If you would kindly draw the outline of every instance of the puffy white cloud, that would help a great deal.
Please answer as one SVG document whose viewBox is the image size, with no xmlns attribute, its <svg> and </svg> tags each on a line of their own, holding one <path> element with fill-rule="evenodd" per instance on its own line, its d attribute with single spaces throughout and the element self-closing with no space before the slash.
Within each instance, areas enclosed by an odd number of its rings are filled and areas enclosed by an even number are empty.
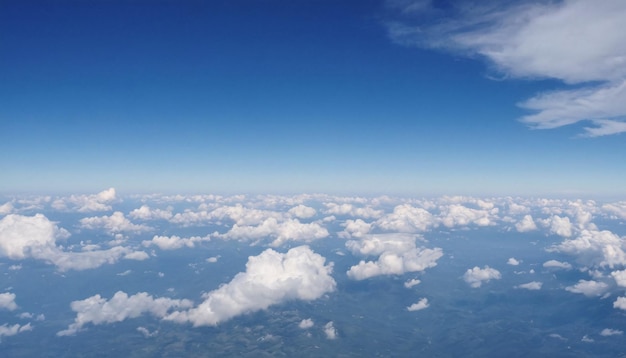
<svg viewBox="0 0 626 358">
<path fill-rule="evenodd" d="M 391 234 L 372 234 L 363 236 L 358 240 L 348 240 L 345 245 L 354 255 L 379 255 L 387 251 L 398 253 L 406 252 L 416 247 L 416 235 L 397 233 Z"/>
<path fill-rule="evenodd" d="M 324 327 L 324 332 L 327 338 L 327 339 L 332 340 L 336 339 L 338 336 L 338 334 L 336 329 L 334 326 L 333 321 L 329 321 Z"/>
<path fill-rule="evenodd" d="M 52 202 L 52 208 L 63 211 L 68 210 L 82 212 L 108 211 L 112 209 L 110 203 L 116 200 L 116 192 L 114 188 L 110 188 L 94 195 L 71 195 L 70 197 L 58 199 Z"/>
<path fill-rule="evenodd" d="M 4 204 L 0 205 L 0 215 L 5 215 L 10 214 L 13 210 L 14 208 L 12 203 L 11 202 L 7 202 Z"/>
<path fill-rule="evenodd" d="M 518 232 L 525 232 L 532 231 L 537 229 L 537 227 L 532 217 L 532 216 L 528 214 L 524 216 L 522 220 L 515 224 L 515 227 Z"/>
<path fill-rule="evenodd" d="M 454 204 L 443 207 L 439 219 L 443 225 L 447 227 L 462 226 L 466 226 L 470 224 L 474 224 L 478 226 L 486 226 L 494 224 L 493 219 L 498 212 L 498 208 L 486 209 L 474 209 L 458 204 Z"/>
<path fill-rule="evenodd" d="M 178 249 L 184 247 L 188 247 L 192 248 L 198 243 L 205 241 L 210 241 L 210 236 L 201 237 L 197 236 L 186 238 L 182 238 L 178 236 L 174 235 L 169 237 L 156 235 L 150 240 L 146 240 L 142 241 L 142 246 L 148 247 L 152 245 L 156 245 L 162 250 L 173 250 Z"/>
<path fill-rule="evenodd" d="M 361 219 L 351 220 L 353 219 L 349 219 L 343 224 L 341 225 L 345 227 L 343 231 L 338 233 L 338 237 L 348 239 L 353 237 L 356 238 L 360 238 L 369 233 L 372 227 L 372 223 L 367 223 Z"/>
<path fill-rule="evenodd" d="M 580 293 L 588 297 L 596 296 L 600 296 L 606 292 L 608 288 L 607 283 L 590 280 L 581 280 L 575 285 L 566 287 L 565 290 L 575 293 Z"/>
<path fill-rule="evenodd" d="M 87 324 L 98 325 L 123 321 L 128 318 L 135 318 L 141 315 L 148 313 L 158 318 L 163 318 L 173 309 L 181 308 L 184 309 L 194 306 L 191 301 L 166 298 L 154 298 L 147 293 L 141 292 L 131 296 L 122 291 L 117 291 L 109 301 L 99 295 L 94 295 L 83 300 L 73 301 L 70 306 L 73 311 L 77 313 L 75 320 L 68 328 L 57 333 L 58 336 L 62 336 L 73 335 L 78 332 Z"/>
<path fill-rule="evenodd" d="M 314 323 L 312 319 L 304 319 L 298 324 L 299 328 L 303 329 L 307 329 L 313 327 L 314 325 Z"/>
<path fill-rule="evenodd" d="M 307 219 L 305 218 L 310 218 L 316 215 L 317 213 L 315 209 L 301 204 L 299 205 L 294 207 L 289 210 L 288 213 L 298 218 Z"/>
<path fill-rule="evenodd" d="M 241 314 L 264 309 L 287 300 L 314 300 L 329 292 L 335 290 L 336 283 L 331 274 L 333 265 L 325 265 L 325 258 L 314 252 L 307 245 L 290 249 L 287 253 L 280 253 L 268 248 L 257 256 L 249 257 L 246 267 L 246 271 L 236 275 L 232 281 L 204 295 L 205 300 L 196 307 L 185 311 L 178 311 L 168 315 L 166 319 L 182 323 L 189 322 L 196 326 L 216 325 Z"/>
<path fill-rule="evenodd" d="M 626 124 L 622 119 L 626 114 L 626 36 L 622 30 L 623 19 L 626 15 L 626 4 L 620 0 L 606 0 L 599 4 L 591 1 L 573 0 L 555 2 L 505 2 L 457 3 L 446 10 L 434 12 L 425 2 L 420 2 L 422 11 L 412 11 L 419 25 L 411 25 L 405 22 L 390 21 L 389 28 L 390 36 L 398 43 L 450 50 L 472 56 L 477 55 L 486 59 L 507 77 L 536 78 L 553 78 L 569 83 L 601 83 L 597 85 L 590 84 L 573 90 L 561 90 L 538 95 L 520 105 L 535 112 L 522 118 L 524 122 L 535 128 L 553 128 L 571 124 L 584 120 L 591 120 L 597 127 L 586 130 L 589 137 L 626 132 Z M 445 14 L 438 17 L 432 14 Z"/>
<path fill-rule="evenodd" d="M 382 229 L 389 231 L 409 233 L 421 232 L 425 231 L 434 225 L 435 221 L 433 215 L 425 209 L 414 207 L 407 204 L 395 206 L 393 212 L 382 217 L 376 221 L 376 225 Z"/>
<path fill-rule="evenodd" d="M 611 275 L 614 279 L 617 285 L 621 287 L 626 287 L 626 270 L 622 270 L 620 271 L 615 271 L 611 272 Z"/>
<path fill-rule="evenodd" d="M 473 268 L 466 271 L 463 277 L 464 281 L 474 288 L 477 288 L 481 286 L 483 282 L 488 282 L 493 279 L 501 279 L 501 275 L 499 271 L 488 266 L 484 266 L 482 269 L 477 266 Z"/>
<path fill-rule="evenodd" d="M 296 219 L 290 219 L 280 222 L 273 218 L 268 218 L 257 226 L 240 226 L 236 224 L 226 233 L 218 236 L 225 239 L 248 240 L 257 240 L 269 237 L 275 240 L 270 244 L 275 247 L 279 246 L 289 241 L 309 242 L 329 236 L 328 230 L 316 222 L 308 223 L 302 223 Z"/>
<path fill-rule="evenodd" d="M 551 248 L 551 250 L 576 256 L 577 261 L 585 265 L 592 266 L 607 266 L 611 268 L 617 265 L 622 265 L 626 264 L 626 254 L 623 249 L 626 245 L 626 241 L 610 231 L 605 230 L 601 231 L 593 230 L 582 230 L 580 234 L 577 238 L 563 241 L 562 243 Z"/>
<path fill-rule="evenodd" d="M 436 266 L 437 260 L 443 256 L 443 251 L 439 248 L 432 249 L 422 248 L 415 248 L 402 253 L 397 253 L 389 251 L 383 252 L 376 261 L 361 261 L 356 265 L 351 267 L 347 272 L 349 278 L 357 280 L 361 280 L 381 275 L 399 275 L 408 272 L 418 272 Z"/>
<path fill-rule="evenodd" d="M 68 252 L 56 245 L 56 239 L 64 239 L 70 235 L 65 229 L 59 228 L 42 214 L 37 214 L 33 216 L 24 216 L 12 214 L 0 219 L 0 255 L 16 260 L 31 258 L 42 260 L 55 265 L 60 271 L 92 269 L 106 263 L 113 263 L 123 257 L 132 258 L 133 250 L 119 246 L 113 247 L 107 250 L 97 250 L 78 252 Z"/>
<path fill-rule="evenodd" d="M 555 260 L 551 260 L 544 262 L 543 267 L 548 268 L 557 268 L 564 269 L 568 270 L 572 268 L 572 265 L 567 262 L 562 262 Z"/>
<path fill-rule="evenodd" d="M 149 231 L 152 229 L 147 226 L 134 224 L 127 219 L 122 212 L 116 210 L 111 216 L 91 217 L 84 218 L 79 221 L 82 228 L 91 229 L 104 229 L 111 234 L 125 232 L 136 232 L 134 233 Z"/>
<path fill-rule="evenodd" d="M 626 310 L 626 297 L 618 297 L 614 302 L 613 307 L 616 308 L 624 310 Z"/>
<path fill-rule="evenodd" d="M 573 226 L 568 217 L 561 217 L 557 215 L 554 215 L 550 218 L 542 221 L 543 224 L 549 227 L 549 232 L 564 237 L 571 237 L 572 235 Z"/>
<path fill-rule="evenodd" d="M 24 325 L 15 324 L 15 325 L 10 326 L 6 324 L 1 325 L 0 328 L 0 338 L 4 336 L 13 336 L 19 333 L 32 330 L 32 327 L 29 322 L 28 324 Z"/>
<path fill-rule="evenodd" d="M 13 293 L 6 292 L 8 293 L 4 293 L 0 294 L 0 309 L 6 309 L 10 311 L 13 311 L 18 308 L 17 304 L 15 302 L 16 295 Z"/>
<path fill-rule="evenodd" d="M 157 330 L 153 331 L 155 332 L 150 332 L 147 328 L 143 327 L 139 326 L 141 327 L 137 327 L 137 331 L 141 333 L 145 338 L 148 338 L 153 337 L 157 335 L 159 331 Z"/>
<path fill-rule="evenodd" d="M 173 214 L 171 208 L 166 209 L 168 210 L 157 209 L 153 209 L 146 205 L 142 205 L 140 208 L 132 210 L 129 214 L 130 217 L 134 219 L 149 220 L 168 220 L 172 218 Z"/>
<path fill-rule="evenodd" d="M 521 262 L 516 259 L 512 257 L 508 259 L 507 264 L 509 265 L 516 266 L 520 264 L 520 263 Z"/>
<path fill-rule="evenodd" d="M 410 311 L 416 311 L 424 309 L 428 307 L 429 307 L 428 299 L 427 298 L 423 298 L 418 301 L 418 302 L 411 305 L 407 307 L 407 310 Z"/>
<path fill-rule="evenodd" d="M 607 336 L 622 335 L 623 333 L 623 331 L 614 329 L 604 328 L 600 333 L 601 336 Z"/>
<path fill-rule="evenodd" d="M 376 218 L 380 217 L 384 212 L 380 210 L 377 210 L 371 207 L 358 207 L 352 204 L 346 203 L 339 204 L 330 202 L 332 203 L 324 203 L 327 209 L 323 212 L 326 214 L 344 216 L 358 217 L 363 218 Z"/>
<path fill-rule="evenodd" d="M 404 287 L 409 288 L 411 288 L 421 283 L 422 282 L 418 279 L 409 279 L 411 280 L 407 280 L 404 284 Z"/>
<path fill-rule="evenodd" d="M 514 287 L 517 288 L 531 290 L 539 290 L 542 288 L 543 282 L 533 281 L 525 284 L 521 284 Z"/>
<path fill-rule="evenodd" d="M 609 204 L 606 204 L 602 206 L 602 210 L 612 216 L 613 216 L 626 220 L 626 202 L 622 201 L 622 202 L 613 203 Z"/>
</svg>

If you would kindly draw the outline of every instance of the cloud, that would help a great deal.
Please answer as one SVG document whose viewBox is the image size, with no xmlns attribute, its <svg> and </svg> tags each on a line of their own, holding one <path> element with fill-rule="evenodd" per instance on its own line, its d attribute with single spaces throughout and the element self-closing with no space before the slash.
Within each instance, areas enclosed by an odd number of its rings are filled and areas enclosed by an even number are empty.
<svg viewBox="0 0 626 358">
<path fill-rule="evenodd" d="M 270 245 L 275 247 L 280 246 L 289 241 L 309 242 L 329 236 L 328 230 L 316 222 L 308 223 L 302 223 L 296 219 L 290 219 L 280 222 L 276 219 L 272 217 L 265 220 L 256 226 L 240 226 L 236 224 L 226 233 L 218 236 L 225 239 L 248 240 L 257 240 L 269 237 L 275 238 Z"/>
<path fill-rule="evenodd" d="M 173 216 L 171 208 L 166 209 L 168 210 L 154 209 L 151 208 L 147 205 L 142 205 L 140 208 L 132 210 L 129 214 L 130 217 L 134 219 L 147 220 L 170 220 Z"/>
<path fill-rule="evenodd" d="M 141 242 L 144 247 L 148 247 L 154 245 L 158 246 L 162 250 L 173 250 L 185 247 L 193 248 L 196 244 L 205 241 L 210 241 L 210 236 L 201 237 L 197 236 L 186 238 L 182 238 L 178 236 L 174 235 L 169 237 L 165 236 L 160 236 L 156 235 L 150 240 L 145 240 Z"/>
<path fill-rule="evenodd" d="M 522 220 L 515 224 L 515 227 L 518 232 L 527 232 L 532 231 L 537 229 L 537 227 L 532 217 L 532 216 L 528 214 L 524 216 Z"/>
<path fill-rule="evenodd" d="M 418 301 L 418 302 L 411 305 L 407 307 L 407 310 L 413 312 L 411 311 L 416 311 L 424 309 L 428 307 L 429 307 L 428 299 L 427 298 L 423 298 Z"/>
<path fill-rule="evenodd" d="M 580 293 L 588 297 L 600 296 L 606 292 L 609 286 L 605 283 L 591 280 L 590 281 L 586 280 L 580 280 L 576 285 L 566 287 L 565 290 L 575 293 Z"/>
<path fill-rule="evenodd" d="M 111 216 L 91 217 L 84 218 L 80 220 L 80 225 L 82 228 L 95 230 L 100 229 L 104 229 L 110 234 L 125 232 L 132 232 L 136 233 L 148 231 L 152 229 L 147 226 L 134 224 L 127 219 L 122 212 L 116 210 Z"/>
<path fill-rule="evenodd" d="M 21 333 L 26 331 L 30 331 L 34 328 L 29 323 L 25 325 L 14 324 L 16 325 L 9 326 L 6 324 L 1 325 L 0 328 L 0 338 L 4 336 L 13 336 L 19 333 Z"/>
<path fill-rule="evenodd" d="M 438 11 L 429 6 L 422 6 L 416 11 L 400 16 L 405 21 L 390 21 L 388 27 L 391 38 L 396 42 L 404 45 L 434 48 L 486 59 L 498 71 L 511 78 L 540 79 L 548 78 L 560 80 L 568 84 L 584 84 L 581 88 L 560 90 L 541 94 L 521 103 L 522 107 L 535 112 L 521 119 L 531 127 L 540 129 L 560 127 L 586 120 L 591 121 L 596 127 L 585 129 L 585 136 L 597 136 L 621 133 L 626 131 L 626 34 L 622 30 L 623 20 L 626 16 L 626 4 L 620 0 L 607 0 L 600 3 L 578 0 L 555 2 L 541 1 L 529 2 L 486 2 L 466 4 L 462 2 Z"/>
<path fill-rule="evenodd" d="M 13 210 L 14 208 L 12 203 L 11 202 L 7 202 L 4 204 L 0 205 L 0 215 L 5 215 L 10 214 Z"/>
<path fill-rule="evenodd" d="M 481 286 L 483 282 L 488 282 L 493 279 L 501 279 L 501 275 L 499 271 L 488 266 L 486 266 L 482 269 L 477 266 L 473 268 L 466 271 L 463 277 L 464 281 L 474 288 L 477 288 Z"/>
<path fill-rule="evenodd" d="M 600 231 L 596 230 L 582 230 L 577 238 L 566 240 L 550 248 L 551 251 L 555 251 L 575 256 L 578 262 L 588 266 L 598 266 L 602 267 L 607 266 L 611 268 L 626 264 L 626 254 L 621 247 L 626 247 L 626 241 L 615 234 L 607 230 Z"/>
<path fill-rule="evenodd" d="M 410 279 L 412 280 L 408 280 L 404 283 L 404 287 L 409 288 L 411 288 L 421 283 L 422 282 L 418 279 Z"/>
<path fill-rule="evenodd" d="M 613 216 L 626 220 L 626 202 L 621 201 L 623 202 L 612 203 L 610 204 L 606 204 L 602 206 L 602 210 Z"/>
<path fill-rule="evenodd" d="M 246 313 L 265 309 L 273 305 L 289 300 L 314 300 L 329 292 L 335 291 L 336 283 L 331 274 L 333 264 L 325 265 L 325 258 L 314 252 L 307 246 L 298 246 L 283 254 L 268 248 L 257 256 L 249 257 L 246 267 L 246 271 L 236 275 L 232 281 L 211 292 L 205 294 L 203 302 L 196 307 L 185 311 L 172 312 L 166 319 L 180 323 L 189 322 L 196 326 L 208 326 L 215 325 L 239 315 Z"/>
<path fill-rule="evenodd" d="M 626 297 L 618 297 L 614 302 L 613 307 L 616 308 L 624 310 L 626 310 Z"/>
<path fill-rule="evenodd" d="M 316 210 L 313 208 L 303 205 L 299 205 L 294 207 L 289 210 L 288 213 L 298 218 L 304 219 L 313 217 L 317 214 Z"/>
<path fill-rule="evenodd" d="M 116 192 L 114 188 L 110 188 L 94 195 L 71 195 L 70 197 L 57 199 L 51 203 L 52 207 L 57 210 L 64 211 L 91 212 L 98 211 L 108 211 L 112 209 L 110 204 L 116 200 Z"/>
<path fill-rule="evenodd" d="M 157 335 L 159 331 L 157 330 L 150 332 L 147 328 L 143 327 L 139 326 L 141 327 L 137 327 L 137 331 L 141 333 L 145 338 L 148 338 L 153 337 Z"/>
<path fill-rule="evenodd" d="M 360 219 L 353 220 L 348 218 L 343 225 L 345 229 L 337 234 L 341 238 L 349 239 L 350 238 L 360 238 L 367 234 L 371 229 L 373 225 L 364 221 Z"/>
<path fill-rule="evenodd" d="M 531 290 L 540 290 L 542 287 L 542 282 L 534 281 L 524 284 L 522 284 L 515 286 L 515 288 Z"/>
<path fill-rule="evenodd" d="M 344 216 L 358 217 L 365 218 L 376 218 L 380 217 L 383 213 L 383 211 L 374 209 L 371 207 L 358 207 L 352 204 L 347 203 L 339 204 L 330 202 L 324 204 L 327 209 L 323 211 L 326 214 Z"/>
<path fill-rule="evenodd" d="M 428 268 L 436 266 L 436 262 L 444 254 L 440 248 L 429 249 L 427 248 L 418 248 L 415 242 L 416 240 L 414 235 L 402 234 L 383 234 L 379 235 L 367 235 L 359 240 L 351 240 L 346 243 L 346 247 L 351 250 L 353 254 L 366 255 L 378 255 L 377 261 L 367 261 L 361 260 L 358 264 L 351 267 L 347 272 L 349 278 L 357 280 L 361 280 L 381 275 L 399 275 L 408 272 L 414 272 L 423 271 Z"/>
<path fill-rule="evenodd" d="M 509 265 L 516 266 L 520 264 L 520 263 L 521 262 L 516 259 L 512 257 L 508 259 L 507 264 Z"/>
<path fill-rule="evenodd" d="M 462 226 L 466 226 L 470 224 L 474 224 L 478 226 L 488 226 L 494 224 L 493 219 L 498 212 L 498 208 L 486 209 L 474 209 L 458 204 L 454 204 L 443 207 L 439 219 L 443 225 L 447 227 Z"/>
<path fill-rule="evenodd" d="M 28 258 L 32 258 L 45 261 L 54 265 L 61 271 L 90 269 L 98 267 L 106 263 L 113 263 L 122 258 L 136 259 L 140 253 L 124 247 L 116 246 L 106 250 L 98 250 L 78 252 L 69 252 L 56 245 L 56 240 L 68 238 L 70 233 L 63 229 L 57 227 L 55 223 L 50 221 L 43 214 L 37 214 L 33 216 L 23 216 L 15 214 L 11 214 L 0 220 L 0 256 L 4 256 L 14 260 L 20 260 Z"/>
<path fill-rule="evenodd" d="M 71 302 L 71 309 L 78 314 L 74 321 L 68 328 L 57 333 L 58 336 L 64 336 L 73 335 L 80 331 L 87 324 L 98 325 L 123 321 L 128 318 L 135 318 L 141 315 L 148 313 L 158 318 L 164 318 L 172 309 L 181 308 L 187 308 L 193 306 L 192 301 L 164 298 L 154 298 L 145 292 L 141 292 L 131 296 L 122 291 L 117 291 L 110 300 L 103 298 L 99 295 L 95 295 L 82 300 Z"/>
<path fill-rule="evenodd" d="M 299 328 L 303 329 L 307 329 L 313 327 L 314 325 L 314 323 L 312 319 L 304 319 L 298 324 Z"/>
<path fill-rule="evenodd" d="M 435 224 L 435 221 L 433 215 L 425 209 L 414 207 L 407 204 L 403 204 L 395 207 L 392 213 L 385 215 L 375 222 L 377 226 L 384 230 L 398 232 L 409 233 L 424 232 Z"/>
<path fill-rule="evenodd" d="M 545 262 L 544 261 L 543 267 L 548 268 L 557 268 L 569 270 L 572 269 L 572 265 L 567 262 L 562 262 L 555 260 L 550 260 Z"/>
<path fill-rule="evenodd" d="M 15 302 L 16 295 L 13 293 L 7 293 L 9 292 L 0 294 L 0 309 L 5 309 L 10 311 L 14 311 L 18 308 L 17 304 Z"/>
<path fill-rule="evenodd" d="M 611 276 L 613 277 L 616 282 L 617 285 L 621 287 L 626 287 L 626 270 L 623 270 L 619 271 L 615 271 L 611 272 Z"/>
<path fill-rule="evenodd" d="M 334 326 L 333 321 L 329 321 L 324 327 L 324 332 L 327 338 L 327 339 L 332 340 L 336 339 L 338 336 L 338 334 L 336 329 Z"/>
<path fill-rule="evenodd" d="M 623 333 L 623 331 L 614 329 L 604 328 L 600 333 L 601 336 L 607 336 L 622 335 Z"/>
</svg>

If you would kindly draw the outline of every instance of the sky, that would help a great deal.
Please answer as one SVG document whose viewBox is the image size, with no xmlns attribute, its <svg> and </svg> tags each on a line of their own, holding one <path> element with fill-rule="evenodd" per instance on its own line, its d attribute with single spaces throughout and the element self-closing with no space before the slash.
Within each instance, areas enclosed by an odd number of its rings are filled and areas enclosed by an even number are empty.
<svg viewBox="0 0 626 358">
<path fill-rule="evenodd" d="M 307 0 L 295 1 L 57 1 L 0 1 L 0 192 L 94 192 L 114 186 L 119 192 L 309 193 L 409 194 L 414 195 L 466 194 L 473 195 L 626 196 L 626 167 L 623 163 L 626 126 L 626 4 L 622 1 L 444 1 L 376 0 L 348 1 Z"/>
</svg>

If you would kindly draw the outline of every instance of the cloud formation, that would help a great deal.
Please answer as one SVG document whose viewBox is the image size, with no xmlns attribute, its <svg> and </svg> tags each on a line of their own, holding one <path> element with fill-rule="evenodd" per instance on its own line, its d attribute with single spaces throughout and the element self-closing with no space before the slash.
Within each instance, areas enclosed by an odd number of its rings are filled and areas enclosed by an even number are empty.
<svg viewBox="0 0 626 358">
<path fill-rule="evenodd" d="M 15 302 L 16 295 L 13 293 L 6 292 L 8 293 L 4 293 L 0 294 L 0 309 L 5 309 L 10 311 L 14 311 L 18 308 L 17 304 Z"/>
<path fill-rule="evenodd" d="M 429 307 L 428 299 L 427 298 L 423 298 L 418 301 L 418 302 L 411 305 L 407 307 L 407 310 L 413 312 L 411 311 L 416 311 L 425 309 L 425 308 Z"/>
<path fill-rule="evenodd" d="M 488 282 L 493 279 L 501 279 L 501 275 L 499 271 L 488 266 L 484 266 L 482 269 L 477 266 L 473 268 L 466 271 L 463 277 L 464 281 L 474 288 L 481 287 L 484 282 Z"/>
<path fill-rule="evenodd" d="M 54 209 L 62 211 L 93 212 L 98 211 L 108 211 L 112 209 L 111 205 L 116 199 L 116 192 L 114 188 L 110 188 L 97 194 L 91 195 L 71 195 L 70 197 L 55 199 L 51 205 Z"/>
<path fill-rule="evenodd" d="M 556 79 L 568 84 L 584 84 L 574 89 L 565 89 L 539 94 L 521 103 L 521 107 L 534 112 L 521 118 L 523 122 L 536 129 L 555 128 L 587 120 L 592 126 L 585 129 L 585 136 L 600 136 L 626 132 L 626 34 L 623 30 L 623 20 L 626 16 L 626 3 L 620 0 L 607 0 L 599 3 L 581 0 L 555 1 L 507 2 L 486 1 L 478 3 L 458 2 L 444 10 L 424 1 L 391 2 L 401 13 L 401 21 L 389 21 L 388 27 L 391 40 L 404 45 L 433 48 L 485 59 L 499 72 L 507 77 L 529 79 Z"/>
<path fill-rule="evenodd" d="M 206 294 L 203 302 L 196 307 L 185 311 L 178 311 L 168 315 L 165 319 L 181 323 L 189 322 L 196 326 L 213 326 L 242 314 L 265 309 L 272 305 L 288 300 L 314 300 L 327 293 L 335 290 L 336 282 L 331 276 L 332 264 L 325 266 L 325 258 L 314 252 L 307 246 L 298 246 L 283 254 L 268 248 L 257 256 L 249 257 L 246 267 L 246 271 L 236 275 L 233 280 L 217 289 Z"/>
<path fill-rule="evenodd" d="M 517 288 L 531 290 L 539 290 L 542 288 L 543 282 L 533 281 L 525 284 L 521 284 L 514 287 Z"/>
</svg>

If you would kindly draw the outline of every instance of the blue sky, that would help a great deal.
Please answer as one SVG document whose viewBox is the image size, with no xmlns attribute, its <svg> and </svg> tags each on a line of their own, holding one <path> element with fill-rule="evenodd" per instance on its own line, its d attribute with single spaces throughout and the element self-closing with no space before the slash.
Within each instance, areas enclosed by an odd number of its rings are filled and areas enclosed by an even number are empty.
<svg viewBox="0 0 626 358">
<path fill-rule="evenodd" d="M 623 163 L 626 104 L 626 37 L 620 27 L 626 15 L 626 7 L 622 1 L 608 1 L 597 7 L 588 1 L 491 3 L 408 1 L 211 1 L 155 2 L 129 1 L 18 1 L 0 3 L 0 150 L 1 192 L 48 191 L 92 191 L 113 186 L 122 192 L 180 191 L 191 192 L 309 192 L 436 195 L 447 194 L 625 195 L 626 167 Z"/>
</svg>

